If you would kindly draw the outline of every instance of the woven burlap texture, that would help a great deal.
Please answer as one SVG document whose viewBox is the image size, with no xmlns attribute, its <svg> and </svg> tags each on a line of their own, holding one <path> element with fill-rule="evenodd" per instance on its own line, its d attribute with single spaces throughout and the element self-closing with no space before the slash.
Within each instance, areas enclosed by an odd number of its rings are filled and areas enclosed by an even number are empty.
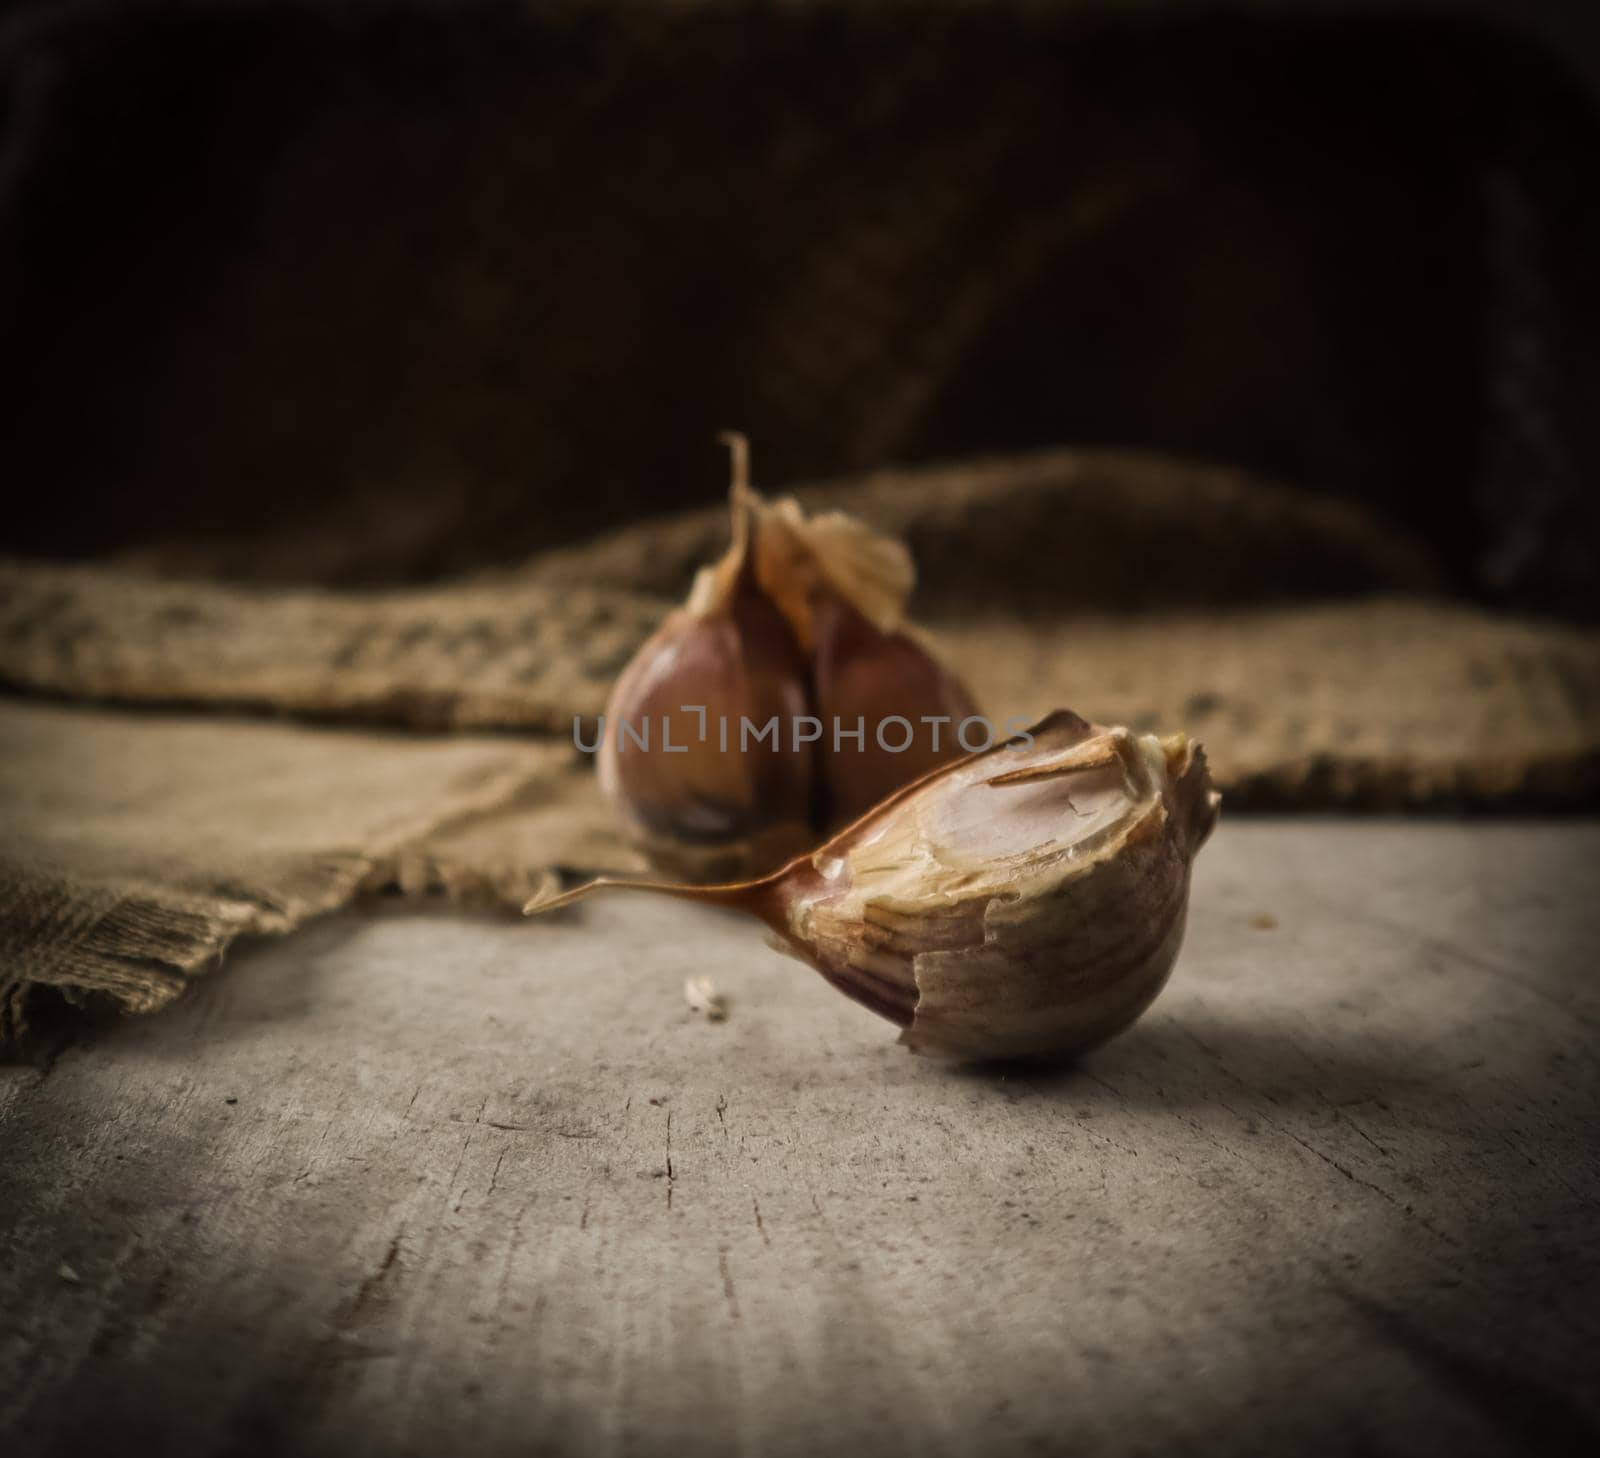
<svg viewBox="0 0 1600 1458">
<path fill-rule="evenodd" d="M 1 706 L 0 1033 L 14 1032 L 39 989 L 146 1011 L 170 1001 L 241 933 L 283 931 L 372 887 L 439 892 L 512 909 L 557 871 L 633 866 L 572 737 L 573 720 L 599 713 L 612 678 L 727 532 L 715 508 L 538 557 L 524 569 L 418 593 L 269 592 L 17 563 L 0 566 L 0 681 L 58 702 L 18 697 Z M 933 638 L 996 720 L 1069 705 L 1103 722 L 1191 730 L 1202 737 L 1231 804 L 1414 806 L 1445 802 L 1576 804 L 1600 784 L 1600 634 L 1496 617 L 1426 595 L 1436 582 L 1424 554 L 1353 510 L 1276 490 L 1230 472 L 1114 453 L 1054 453 L 826 484 L 800 493 L 810 506 L 843 504 L 911 541 L 924 568 L 919 608 Z M 1320 600 L 1283 601 L 1298 586 Z"/>
</svg>

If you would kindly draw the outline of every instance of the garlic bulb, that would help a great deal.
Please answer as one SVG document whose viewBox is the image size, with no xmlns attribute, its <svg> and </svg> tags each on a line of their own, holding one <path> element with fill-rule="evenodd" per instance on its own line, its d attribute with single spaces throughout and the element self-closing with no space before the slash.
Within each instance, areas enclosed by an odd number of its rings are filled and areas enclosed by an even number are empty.
<svg viewBox="0 0 1600 1458">
<path fill-rule="evenodd" d="M 904 629 L 903 618 L 915 575 L 908 549 L 840 512 L 808 518 L 792 498 L 769 502 L 750 488 L 745 437 L 724 435 L 732 453 L 733 543 L 721 562 L 700 571 L 687 602 L 640 648 L 617 682 L 606 706 L 599 767 L 602 788 L 615 804 L 631 837 L 659 869 L 696 881 L 770 871 L 911 780 L 962 755 L 956 726 L 977 712 L 968 691 Z M 905 742 L 886 749 L 878 730 L 898 718 L 909 735 Z M 773 720 L 777 727 L 770 742 L 758 733 Z"/>
<path fill-rule="evenodd" d="M 897 792 L 814 851 L 760 881 L 705 887 L 600 880 L 527 908 L 548 911 L 608 885 L 648 890 L 744 910 L 765 922 L 788 949 L 850 997 L 901 1026 L 901 1041 L 916 1051 L 979 1059 L 1057 1057 L 1084 1051 L 1131 1024 L 1161 990 L 1176 957 L 1184 931 L 1191 861 L 1214 827 L 1219 805 L 1199 746 L 1182 734 L 1164 738 L 1093 726 L 1069 711 L 1058 711 L 1016 738 L 946 766 Z"/>
</svg>

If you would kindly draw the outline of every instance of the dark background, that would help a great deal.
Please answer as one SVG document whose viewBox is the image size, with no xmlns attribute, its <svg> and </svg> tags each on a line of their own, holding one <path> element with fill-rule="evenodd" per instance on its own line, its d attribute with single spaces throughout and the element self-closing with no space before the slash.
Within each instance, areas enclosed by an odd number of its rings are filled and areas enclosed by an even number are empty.
<svg viewBox="0 0 1600 1458">
<path fill-rule="evenodd" d="M 714 499 L 722 474 L 713 432 L 733 423 L 752 433 L 760 480 L 774 485 L 875 467 L 1064 444 L 1143 446 L 1242 466 L 1302 489 L 1351 497 L 1429 544 L 1456 592 L 1526 610 L 1592 617 L 1600 514 L 1592 484 L 1600 464 L 1600 151 L 1593 38 L 1580 6 L 1528 11 L 1522 21 L 1442 7 L 1085 10 L 1066 6 L 561 7 L 156 4 L 21 6 L 0 22 L 0 310 L 0 428 L 9 506 L 0 548 L 36 557 L 114 556 L 153 569 L 272 581 L 403 582 L 508 561 L 650 510 Z"/>
</svg>

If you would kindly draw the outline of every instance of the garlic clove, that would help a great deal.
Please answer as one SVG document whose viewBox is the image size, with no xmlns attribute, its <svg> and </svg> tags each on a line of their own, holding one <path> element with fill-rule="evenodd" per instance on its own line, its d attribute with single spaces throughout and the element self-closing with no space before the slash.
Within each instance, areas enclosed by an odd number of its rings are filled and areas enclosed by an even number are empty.
<svg viewBox="0 0 1600 1458">
<path fill-rule="evenodd" d="M 811 747 L 780 731 L 777 747 L 723 752 L 719 740 L 724 731 L 737 737 L 742 723 L 765 724 L 775 716 L 784 727 L 806 712 L 804 669 L 781 618 L 759 597 L 734 601 L 727 610 L 702 617 L 681 609 L 663 624 L 619 680 L 608 702 L 598 768 L 602 791 L 613 801 L 629 834 L 656 866 L 696 880 L 767 871 L 815 842 L 811 824 L 814 771 Z M 649 734 L 646 747 L 628 735 L 627 725 Z"/>
<path fill-rule="evenodd" d="M 1094 726 L 1063 710 L 1003 745 L 964 758 L 896 792 L 822 846 L 761 880 L 711 888 L 600 881 L 528 907 L 533 912 L 564 905 L 605 885 L 633 887 L 738 908 L 766 922 L 792 951 L 850 997 L 902 1026 L 901 1040 L 914 1050 L 974 1059 L 1062 1057 L 1088 1049 L 1131 1024 L 1163 987 L 1184 935 L 1191 861 L 1213 829 L 1219 806 L 1200 747 L 1181 734 L 1164 739 Z"/>
<path fill-rule="evenodd" d="M 918 798 L 913 822 L 896 815 L 850 865 L 851 885 L 843 896 L 800 912 L 803 935 L 837 948 L 853 919 L 882 920 L 882 912 L 918 904 L 905 890 L 908 881 L 946 885 L 945 943 L 931 948 L 903 942 L 919 997 L 903 1041 L 915 1048 L 970 1057 L 1026 1057 L 1082 1051 L 1131 1023 L 1161 990 L 1176 957 L 1184 931 L 1191 860 L 1213 826 L 1217 802 L 1196 749 L 1182 740 L 1176 778 L 1162 742 L 1121 729 L 1096 731 L 1081 722 L 1061 721 L 1041 733 L 1025 770 L 975 775 L 946 791 Z"/>
<path fill-rule="evenodd" d="M 758 586 L 750 551 L 750 509 L 741 467 L 743 445 L 735 444 L 734 540 L 723 560 L 699 573 L 686 606 L 672 613 L 629 662 L 608 699 L 598 765 L 601 788 L 616 807 L 631 838 L 657 867 L 694 881 L 765 872 L 815 843 L 814 806 L 817 793 L 814 743 L 797 742 L 790 725 L 808 712 L 808 669 L 788 622 Z M 745 724 L 762 726 L 777 718 L 776 742 L 744 749 L 739 740 Z"/>
<path fill-rule="evenodd" d="M 905 631 L 884 632 L 843 596 L 828 596 L 814 604 L 811 619 L 815 641 L 812 672 L 817 714 L 834 735 L 835 749 L 826 763 L 824 811 L 829 826 L 841 826 L 859 817 L 898 788 L 967 753 L 959 739 L 963 722 L 978 715 L 976 704 L 963 683 Z"/>
</svg>

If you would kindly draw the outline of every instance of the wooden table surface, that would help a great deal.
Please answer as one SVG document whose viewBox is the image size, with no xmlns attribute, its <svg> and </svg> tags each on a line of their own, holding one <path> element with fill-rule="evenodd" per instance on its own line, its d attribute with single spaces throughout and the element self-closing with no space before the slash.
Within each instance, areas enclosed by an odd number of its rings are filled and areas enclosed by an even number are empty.
<svg viewBox="0 0 1600 1458">
<path fill-rule="evenodd" d="M 392 908 L 346 914 L 238 953 L 177 1010 L 80 1034 L 43 1061 L 0 1068 L 0 1454 L 245 1454 L 1036 1454 L 1600 1452 L 1598 824 L 1227 820 L 1199 863 L 1188 943 L 1168 990 L 1137 1028 L 1069 1070 L 1008 1074 L 912 1058 L 880 1023 L 737 922 L 688 906 L 618 898 L 541 926 Z M 683 981 L 710 974 L 732 1001 L 722 1024 L 689 1011 Z"/>
</svg>

